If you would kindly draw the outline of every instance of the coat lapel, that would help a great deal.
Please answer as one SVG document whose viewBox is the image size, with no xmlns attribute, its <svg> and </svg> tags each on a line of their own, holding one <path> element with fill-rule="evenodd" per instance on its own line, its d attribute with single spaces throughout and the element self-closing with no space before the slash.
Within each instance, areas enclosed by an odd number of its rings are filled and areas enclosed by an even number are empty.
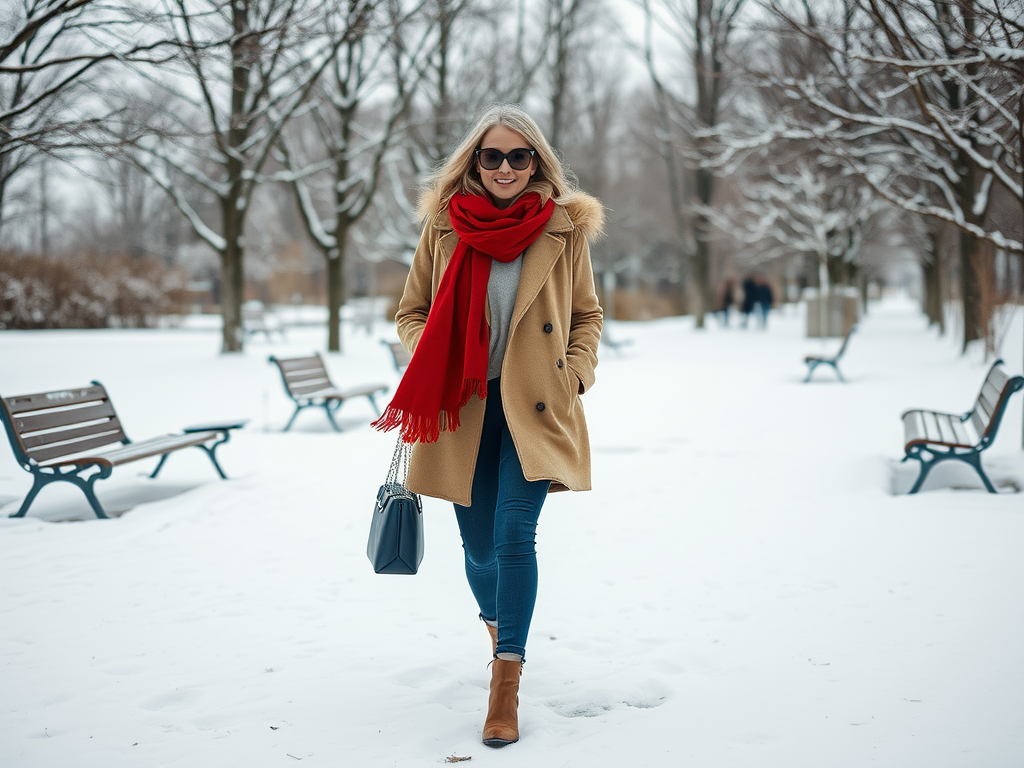
<svg viewBox="0 0 1024 768">
<path fill-rule="evenodd" d="M 574 226 L 561 206 L 557 206 L 543 233 L 526 251 L 510 328 L 510 332 L 517 327 L 522 318 L 537 297 L 558 259 L 565 250 L 566 242 L 565 233 L 570 232 Z"/>
</svg>

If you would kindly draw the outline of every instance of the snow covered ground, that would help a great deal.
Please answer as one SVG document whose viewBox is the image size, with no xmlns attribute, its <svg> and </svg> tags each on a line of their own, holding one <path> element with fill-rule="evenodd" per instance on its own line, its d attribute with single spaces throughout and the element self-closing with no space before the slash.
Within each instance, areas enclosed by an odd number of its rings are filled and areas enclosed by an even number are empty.
<svg viewBox="0 0 1024 768">
<path fill-rule="evenodd" d="M 584 398 L 592 433 L 595 491 L 551 496 L 542 515 L 538 542 L 541 588 L 521 691 L 521 743 L 494 751 L 479 744 L 488 680 L 489 642 L 464 581 L 457 529 L 448 504 L 426 500 L 427 553 L 419 576 L 374 576 L 364 554 L 372 500 L 390 459 L 394 437 L 372 432 L 367 402 L 348 403 L 339 414 L 346 431 L 335 435 L 321 413 L 304 412 L 291 433 L 279 433 L 291 412 L 268 354 L 303 354 L 323 346 L 322 329 L 292 329 L 286 342 L 252 341 L 243 356 L 219 356 L 216 328 L 137 331 L 0 333 L 0 393 L 11 395 L 103 381 L 130 435 L 142 439 L 214 418 L 253 419 L 219 454 L 231 481 L 219 481 L 201 451 L 175 453 L 156 482 L 140 477 L 154 462 L 124 466 L 97 489 L 118 520 L 95 521 L 78 489 L 50 486 L 25 520 L 8 520 L 31 483 L 4 446 L 0 454 L 0 765 L 5 768 L 351 766 L 435 766 L 460 756 L 473 766 L 762 768 L 947 767 L 1009 768 L 1024 765 L 1024 494 L 1020 394 L 983 462 L 1004 492 L 989 496 L 965 467 L 935 472 L 919 496 L 903 496 L 917 469 L 895 463 L 901 454 L 901 410 L 913 406 L 960 411 L 971 405 L 988 366 L 930 331 L 908 300 L 891 299 L 872 308 L 844 358 L 845 386 L 823 371 L 804 386 L 802 356 L 823 346 L 803 337 L 799 311 L 773 315 L 768 332 L 715 327 L 698 334 L 685 319 L 614 325 L 616 337 L 633 341 L 619 353 L 603 352 L 596 387 Z M 327 364 L 340 385 L 397 379 L 378 337 L 354 332 Z M 1010 372 L 1022 371 L 1020 315 L 1003 348 Z"/>
</svg>

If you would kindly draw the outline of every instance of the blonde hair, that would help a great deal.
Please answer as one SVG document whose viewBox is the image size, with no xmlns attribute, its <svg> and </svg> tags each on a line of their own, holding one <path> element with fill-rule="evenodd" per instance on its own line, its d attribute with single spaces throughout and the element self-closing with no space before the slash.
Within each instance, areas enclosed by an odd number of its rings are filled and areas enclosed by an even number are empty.
<svg viewBox="0 0 1024 768">
<path fill-rule="evenodd" d="M 444 209 L 453 195 L 459 192 L 483 196 L 487 194 L 477 171 L 475 152 L 484 136 L 491 128 L 501 125 L 522 135 L 536 152 L 534 158 L 538 169 L 521 195 L 536 191 L 544 204 L 550 197 L 562 206 L 581 194 L 570 171 L 564 166 L 534 120 L 517 104 L 497 104 L 486 109 L 472 129 L 438 169 L 426 181 L 417 206 L 417 216 L 422 221 Z"/>
</svg>

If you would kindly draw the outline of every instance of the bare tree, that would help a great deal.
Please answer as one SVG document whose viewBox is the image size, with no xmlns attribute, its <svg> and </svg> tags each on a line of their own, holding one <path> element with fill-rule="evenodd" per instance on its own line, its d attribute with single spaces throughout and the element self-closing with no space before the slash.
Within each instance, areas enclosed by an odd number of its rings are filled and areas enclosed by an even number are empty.
<svg viewBox="0 0 1024 768">
<path fill-rule="evenodd" d="M 97 99 L 87 99 L 93 79 L 105 67 L 127 61 L 164 61 L 160 50 L 166 42 L 133 22 L 121 8 L 90 0 L 13 0 L 0 9 L 0 230 L 3 226 L 12 182 L 46 155 L 64 155 L 68 150 L 90 146 L 98 139 L 91 129 L 111 118 L 114 111 Z"/>
<path fill-rule="evenodd" d="M 550 80 L 550 120 L 549 139 L 553 146 L 562 148 L 571 116 L 571 101 L 574 96 L 572 84 L 582 76 L 581 68 L 591 56 L 596 55 L 594 34 L 607 14 L 602 0 L 548 0 L 548 35 L 550 50 L 550 61 L 547 70 Z"/>
<path fill-rule="evenodd" d="M 688 259 L 692 281 L 693 312 L 698 329 L 704 327 L 706 313 L 714 310 L 716 290 L 711 278 L 709 224 L 705 211 L 713 204 L 715 181 L 713 170 L 705 163 L 707 135 L 718 122 L 724 106 L 727 52 L 746 0 L 642 0 L 647 26 L 643 55 L 652 81 L 659 116 L 658 132 L 669 177 L 669 195 L 672 200 L 681 253 Z M 671 38 L 678 49 L 688 53 L 692 66 L 689 77 L 679 76 L 676 82 L 669 82 L 656 65 L 653 31 L 656 25 Z M 687 179 L 681 175 L 681 155 L 688 157 L 693 168 L 692 177 Z M 683 147 L 675 143 L 681 135 L 686 143 Z"/>
<path fill-rule="evenodd" d="M 351 231 L 371 205 L 383 174 L 385 157 L 397 138 L 420 77 L 434 37 L 430 26 L 422 31 L 419 43 L 390 57 L 393 35 L 420 6 L 401 12 L 394 4 L 351 4 L 338 8 L 336 25 L 354 31 L 346 37 L 317 87 L 307 120 L 295 123 L 296 130 L 279 135 L 279 155 L 296 195 L 301 217 L 310 236 L 327 261 L 328 351 L 341 350 L 340 311 L 347 297 L 345 271 Z M 303 126 L 310 130 L 306 148 L 292 136 Z M 374 110 L 375 96 L 381 102 Z"/>
<path fill-rule="evenodd" d="M 244 298 L 244 233 L 247 214 L 264 167 L 286 123 L 305 102 L 313 86 L 352 29 L 333 30 L 326 22 L 333 3 L 328 0 L 235 0 L 229 4 L 213 0 L 169 0 L 166 8 L 145 18 L 176 44 L 179 60 L 175 71 L 165 67 L 159 72 L 140 70 L 155 90 L 160 110 L 151 133 L 137 143 L 143 153 L 133 156 L 179 208 L 201 240 L 218 253 L 221 267 L 222 352 L 242 350 L 241 304 Z M 216 203 L 216 210 L 203 215 L 182 192 L 182 180 L 201 185 Z M 359 8 L 365 3 L 352 0 Z"/>
<path fill-rule="evenodd" d="M 813 107 L 817 115 L 809 118 L 805 111 L 787 113 L 732 146 L 738 152 L 782 138 L 812 140 L 825 152 L 844 161 L 877 195 L 909 212 L 950 223 L 959 229 L 959 276 L 964 319 L 963 346 L 988 337 L 982 298 L 982 277 L 990 273 L 991 249 L 982 246 L 984 241 L 1013 254 L 1024 254 L 1021 218 L 1012 223 L 991 217 L 991 203 L 998 194 L 1013 200 L 1024 213 L 1021 124 L 1024 116 L 1024 68 L 1019 53 L 1024 45 L 1024 10 L 1020 5 L 968 0 L 843 0 L 836 19 L 820 18 L 808 2 L 795 11 L 776 2 L 769 7 L 797 38 L 812 41 L 826 57 L 828 70 L 815 76 L 789 77 L 765 71 L 765 82 L 795 102 Z"/>
</svg>

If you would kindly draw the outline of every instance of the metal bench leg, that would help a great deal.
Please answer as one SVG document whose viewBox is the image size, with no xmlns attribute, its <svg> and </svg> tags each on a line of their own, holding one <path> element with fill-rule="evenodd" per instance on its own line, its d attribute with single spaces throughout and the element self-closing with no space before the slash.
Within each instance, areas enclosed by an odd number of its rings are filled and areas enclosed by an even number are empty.
<svg viewBox="0 0 1024 768">
<path fill-rule="evenodd" d="M 370 402 L 372 407 L 378 418 L 381 416 L 381 411 L 379 407 L 373 394 L 367 394 L 367 397 Z"/>
<path fill-rule="evenodd" d="M 29 508 L 41 489 L 51 480 L 45 479 L 39 474 L 34 474 L 34 480 L 32 488 L 31 488 L 18 511 L 10 515 L 11 518 L 18 518 L 25 517 Z"/>
<path fill-rule="evenodd" d="M 837 364 L 833 362 L 834 363 L 830 363 L 835 371 L 839 381 L 845 383 L 846 383 L 844 378 Z"/>
<path fill-rule="evenodd" d="M 295 410 L 291 418 L 283 430 L 285 432 L 289 431 L 297 417 L 297 416 L 304 406 L 297 405 Z"/>
<path fill-rule="evenodd" d="M 323 405 L 333 429 L 337 432 L 342 432 L 342 431 L 335 419 L 335 412 L 341 405 L 342 401 L 335 401 L 336 403 L 332 409 L 330 403 L 326 402 Z"/>
<path fill-rule="evenodd" d="M 912 487 L 908 492 L 908 495 L 915 494 L 919 491 L 931 469 L 940 459 L 936 457 L 929 461 L 918 455 L 913 457 L 921 463 L 920 472 L 916 481 Z M 911 456 L 907 456 L 904 461 Z"/>
<path fill-rule="evenodd" d="M 215 453 L 217 448 L 228 441 L 230 437 L 230 432 L 225 432 L 223 437 L 208 447 L 204 444 L 197 446 L 206 452 L 218 473 L 222 479 L 228 479 L 218 462 Z"/>
<path fill-rule="evenodd" d="M 981 467 L 980 452 L 958 457 L 975 468 L 987 490 L 991 493 L 998 493 L 997 489 L 993 485 Z"/>
<path fill-rule="evenodd" d="M 169 455 L 170 454 L 163 454 L 160 459 L 155 469 L 149 476 L 151 479 L 156 478 L 158 474 L 161 470 L 165 463 Z"/>
<path fill-rule="evenodd" d="M 818 365 L 818 361 L 807 362 L 808 368 L 808 372 L 806 377 L 804 383 L 810 382 L 814 371 Z"/>
<path fill-rule="evenodd" d="M 73 481 L 81 487 L 90 505 L 98 518 L 103 519 L 110 519 L 109 518 L 99 501 L 94 492 L 93 486 L 96 480 L 102 476 L 99 472 L 86 480 L 76 476 Z"/>
</svg>

